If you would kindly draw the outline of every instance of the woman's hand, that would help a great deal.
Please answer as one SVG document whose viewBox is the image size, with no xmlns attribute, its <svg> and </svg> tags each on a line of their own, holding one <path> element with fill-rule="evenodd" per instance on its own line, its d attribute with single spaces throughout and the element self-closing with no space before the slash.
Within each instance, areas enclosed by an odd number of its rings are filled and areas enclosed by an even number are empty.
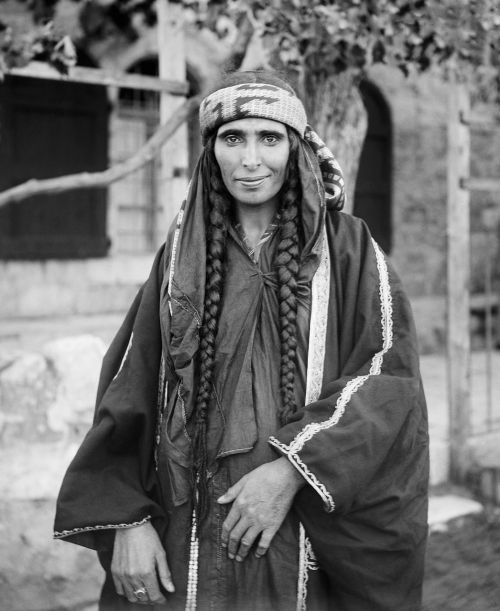
<svg viewBox="0 0 500 611">
<path fill-rule="evenodd" d="M 294 496 L 305 483 L 304 479 L 285 457 L 260 466 L 244 476 L 223 495 L 217 501 L 222 504 L 234 502 L 222 528 L 222 544 L 228 548 L 228 558 L 242 561 L 247 555 L 249 550 L 260 534 L 260 539 L 255 554 L 258 558 L 266 553 L 273 538 L 283 522 L 291 506 Z"/>
<path fill-rule="evenodd" d="M 129 528 L 116 530 L 111 570 L 116 590 L 119 595 L 125 596 L 132 603 L 157 604 L 167 602 L 160 590 L 160 583 L 167 592 L 174 592 L 174 587 L 166 558 L 166 554 L 156 530 L 147 522 L 141 525 Z M 143 593 L 133 594 L 138 591 Z"/>
</svg>

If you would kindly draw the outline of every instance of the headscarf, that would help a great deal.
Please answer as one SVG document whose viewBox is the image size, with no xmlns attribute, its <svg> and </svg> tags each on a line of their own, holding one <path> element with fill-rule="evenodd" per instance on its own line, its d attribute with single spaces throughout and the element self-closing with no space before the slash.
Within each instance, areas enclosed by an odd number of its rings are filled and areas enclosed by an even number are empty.
<svg viewBox="0 0 500 611">
<path fill-rule="evenodd" d="M 302 103 L 293 91 L 272 84 L 260 82 L 247 82 L 218 89 L 206 97 L 201 103 L 199 113 L 202 138 L 204 145 L 212 133 L 225 123 L 236 120 L 251 117 L 263 118 L 280 122 L 294 129 L 302 139 L 308 142 L 317 157 L 321 170 L 325 193 L 326 204 L 329 209 L 341 209 L 345 202 L 345 188 L 342 170 L 331 151 L 307 122 L 306 112 Z M 256 72 L 250 72 L 249 76 L 260 74 Z"/>
</svg>

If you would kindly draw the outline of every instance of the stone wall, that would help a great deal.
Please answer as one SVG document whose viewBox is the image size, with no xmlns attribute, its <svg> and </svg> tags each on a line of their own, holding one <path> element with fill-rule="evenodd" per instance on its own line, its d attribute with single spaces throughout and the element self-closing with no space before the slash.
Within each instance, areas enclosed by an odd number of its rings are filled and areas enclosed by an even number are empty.
<svg viewBox="0 0 500 611">
<path fill-rule="evenodd" d="M 385 97 L 391 109 L 393 134 L 393 246 L 390 258 L 402 278 L 413 306 L 422 352 L 435 352 L 444 349 L 445 334 L 446 256 L 447 230 L 447 122 L 448 118 L 447 85 L 436 75 L 430 74 L 406 79 L 399 71 L 378 65 L 370 73 L 369 77 Z M 500 195 L 493 193 L 473 193 L 471 199 L 471 290 L 475 293 L 485 292 L 485 259 L 489 256 L 496 290 L 500 275 L 499 259 Z M 479 177 L 497 177 L 500 173 L 500 125 L 494 129 L 471 129 L 471 175 Z M 491 115 L 494 108 L 483 105 L 475 107 L 475 111 L 486 116 Z M 489 255 L 486 249 L 489 234 Z"/>
<path fill-rule="evenodd" d="M 53 611 L 57 609 L 85 609 L 95 606 L 103 574 L 97 563 L 95 553 L 83 548 L 52 540 L 55 501 L 64 473 L 92 420 L 98 376 L 105 347 L 101 340 L 93 336 L 84 335 L 55 340 L 45 344 L 40 351 L 12 354 L 0 353 L 0 495 L 0 574 L 1 608 L 10 611 Z"/>
<path fill-rule="evenodd" d="M 446 89 L 441 81 L 430 76 L 406 78 L 398 71 L 377 65 L 370 73 L 370 80 L 380 89 L 391 109 L 393 140 L 392 214 L 393 230 L 393 247 L 390 258 L 400 276 L 412 302 L 422 351 L 431 352 L 441 348 L 444 334 L 446 259 Z"/>
<path fill-rule="evenodd" d="M 76 314 L 93 314 L 111 312 L 124 312 L 130 304 L 138 289 L 148 277 L 153 259 L 153 253 L 133 256 L 119 256 L 102 259 L 70 260 L 62 261 L 51 260 L 45 261 L 0 261 L 0 326 L 2 319 L 58 316 Z"/>
</svg>

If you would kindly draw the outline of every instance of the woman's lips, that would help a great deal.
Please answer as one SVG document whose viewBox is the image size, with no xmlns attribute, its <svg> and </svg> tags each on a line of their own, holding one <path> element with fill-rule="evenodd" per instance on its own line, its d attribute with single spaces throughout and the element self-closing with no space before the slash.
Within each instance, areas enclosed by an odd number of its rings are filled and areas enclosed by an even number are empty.
<svg viewBox="0 0 500 611">
<path fill-rule="evenodd" d="M 257 177 L 248 177 L 240 178 L 236 179 L 239 183 L 246 187 L 251 187 L 255 188 L 261 185 L 267 177 L 268 176 L 259 176 Z"/>
</svg>

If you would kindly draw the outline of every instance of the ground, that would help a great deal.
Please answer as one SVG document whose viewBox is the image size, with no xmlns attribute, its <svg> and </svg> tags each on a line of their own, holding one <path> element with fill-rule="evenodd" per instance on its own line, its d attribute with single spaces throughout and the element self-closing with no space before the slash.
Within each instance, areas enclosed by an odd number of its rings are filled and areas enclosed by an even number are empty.
<svg viewBox="0 0 500 611">
<path fill-rule="evenodd" d="M 500 611 L 500 509 L 486 508 L 483 513 L 464 517 L 451 521 L 444 532 L 432 532 L 429 538 L 426 563 L 423 611 Z"/>
</svg>

